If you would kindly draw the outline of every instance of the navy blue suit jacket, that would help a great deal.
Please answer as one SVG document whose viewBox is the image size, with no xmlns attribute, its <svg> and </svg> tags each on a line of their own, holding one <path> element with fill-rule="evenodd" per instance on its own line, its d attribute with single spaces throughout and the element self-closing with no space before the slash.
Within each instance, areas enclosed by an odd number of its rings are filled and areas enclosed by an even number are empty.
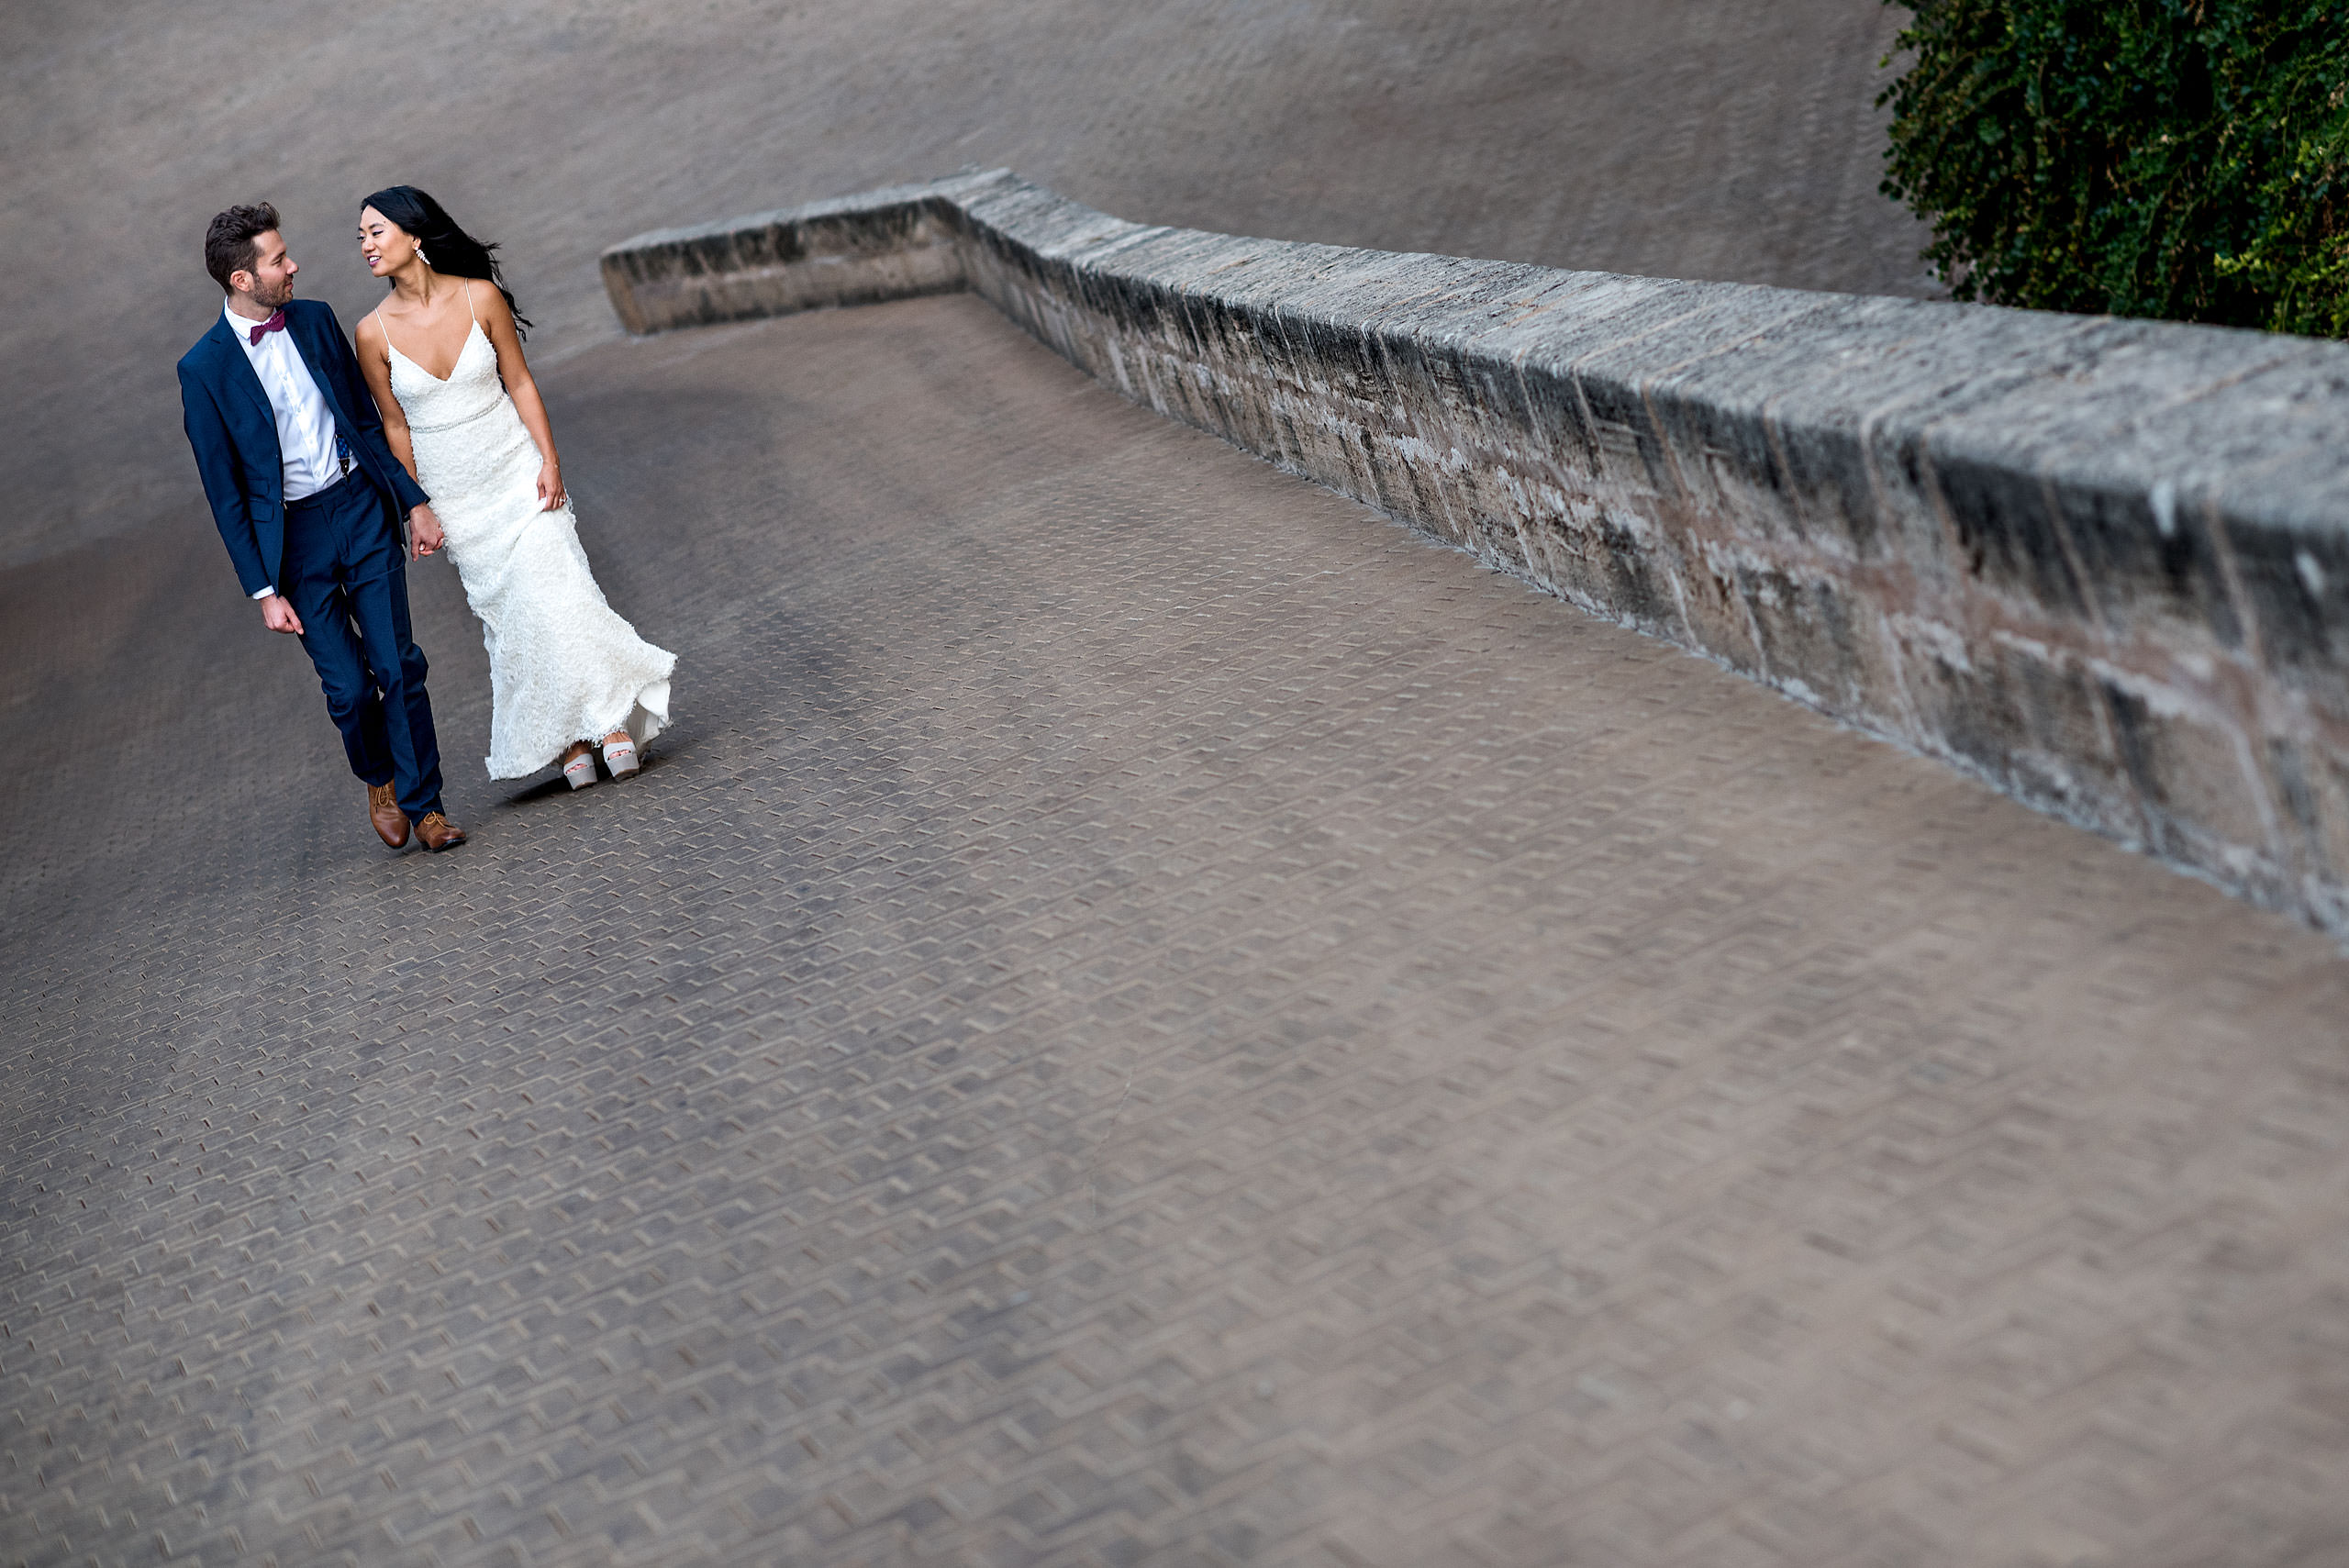
<svg viewBox="0 0 2349 1568">
<path fill-rule="evenodd" d="M 278 587 L 284 538 L 284 462 L 268 395 L 224 316 L 178 361 L 184 423 L 206 495 L 241 587 L 250 595 Z M 296 299 L 285 305 L 286 330 L 329 408 L 354 461 L 385 498 L 385 524 L 396 531 L 398 519 L 429 498 L 389 450 L 373 400 L 365 387 L 351 348 L 329 306 Z"/>
</svg>

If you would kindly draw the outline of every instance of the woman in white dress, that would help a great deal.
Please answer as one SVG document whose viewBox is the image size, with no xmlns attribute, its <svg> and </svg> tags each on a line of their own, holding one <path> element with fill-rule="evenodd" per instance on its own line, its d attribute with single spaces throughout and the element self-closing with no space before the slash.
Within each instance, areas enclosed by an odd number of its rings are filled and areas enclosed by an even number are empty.
<svg viewBox="0 0 2349 1568">
<path fill-rule="evenodd" d="M 472 608 L 481 620 L 491 665 L 493 713 L 487 770 L 492 778 L 521 777 L 557 762 L 573 790 L 595 782 L 596 747 L 616 779 L 638 771 L 640 748 L 665 725 L 674 655 L 645 642 L 605 601 L 580 545 L 546 411 L 520 347 L 529 319 L 517 317 L 492 246 L 469 237 L 428 194 L 398 185 L 368 196 L 360 216 L 360 250 L 373 273 L 388 281 L 391 293 L 355 331 L 359 361 L 381 412 L 389 445 L 429 495 Z M 441 541 L 419 537 L 417 550 L 427 554 Z"/>
</svg>

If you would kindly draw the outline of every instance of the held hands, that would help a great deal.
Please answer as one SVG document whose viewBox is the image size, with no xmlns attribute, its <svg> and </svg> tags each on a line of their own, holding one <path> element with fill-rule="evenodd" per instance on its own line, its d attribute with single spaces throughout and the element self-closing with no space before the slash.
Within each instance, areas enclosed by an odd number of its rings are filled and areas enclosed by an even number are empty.
<svg viewBox="0 0 2349 1568">
<path fill-rule="evenodd" d="M 551 510 L 562 506 L 567 499 L 557 462 L 550 460 L 543 462 L 537 482 L 537 493 L 541 502 L 542 510 Z"/>
<path fill-rule="evenodd" d="M 301 621 L 288 600 L 281 595 L 273 594 L 260 601 L 265 626 L 272 631 L 299 636 L 304 630 Z"/>
<path fill-rule="evenodd" d="M 445 545 L 445 538 L 441 528 L 429 505 L 421 504 L 412 508 L 408 516 L 414 559 L 423 559 L 440 550 Z"/>
</svg>

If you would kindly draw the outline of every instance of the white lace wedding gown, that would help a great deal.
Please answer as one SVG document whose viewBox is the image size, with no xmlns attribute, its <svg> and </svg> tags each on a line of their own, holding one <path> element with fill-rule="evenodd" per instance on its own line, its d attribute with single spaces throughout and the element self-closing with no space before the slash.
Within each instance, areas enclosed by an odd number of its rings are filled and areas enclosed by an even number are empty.
<svg viewBox="0 0 2349 1568">
<path fill-rule="evenodd" d="M 449 378 L 442 382 L 400 353 L 385 331 L 392 388 L 407 419 L 418 478 L 444 530 L 447 553 L 459 570 L 470 606 L 482 621 L 491 668 L 493 711 L 487 772 L 492 778 L 523 777 L 554 762 L 571 744 L 624 728 L 641 745 L 666 725 L 674 655 L 645 642 L 606 602 L 578 539 L 571 505 L 545 510 L 535 488 L 542 459 L 498 377 L 495 350 L 476 319 Z"/>
</svg>

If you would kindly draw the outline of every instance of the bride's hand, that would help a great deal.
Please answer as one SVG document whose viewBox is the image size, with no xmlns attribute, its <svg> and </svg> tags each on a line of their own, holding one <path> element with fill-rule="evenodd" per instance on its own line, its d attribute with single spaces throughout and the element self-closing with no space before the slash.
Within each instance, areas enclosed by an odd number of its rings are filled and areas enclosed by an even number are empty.
<svg viewBox="0 0 2349 1568">
<path fill-rule="evenodd" d="M 557 462 L 544 462 L 537 481 L 537 492 L 542 505 L 542 509 L 551 510 L 561 506 L 567 499 Z"/>
<path fill-rule="evenodd" d="M 445 541 L 443 531 L 429 504 L 420 504 L 412 509 L 408 515 L 414 558 L 419 560 L 429 556 L 443 548 Z"/>
</svg>

